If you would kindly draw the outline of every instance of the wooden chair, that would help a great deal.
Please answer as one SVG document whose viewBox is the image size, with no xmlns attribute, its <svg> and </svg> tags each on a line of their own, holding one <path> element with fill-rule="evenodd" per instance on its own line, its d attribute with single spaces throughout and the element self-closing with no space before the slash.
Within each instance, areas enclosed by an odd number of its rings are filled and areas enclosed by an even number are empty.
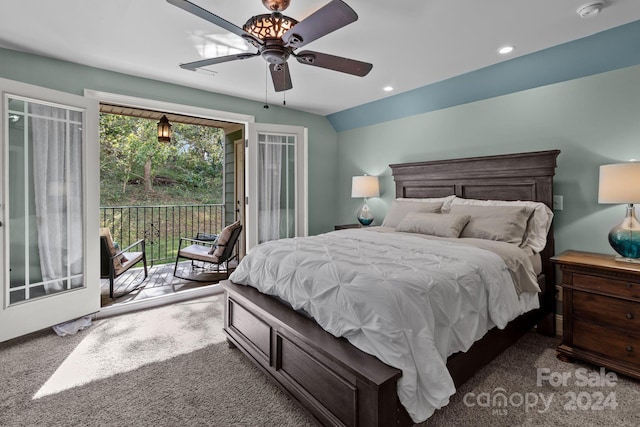
<svg viewBox="0 0 640 427">
<path fill-rule="evenodd" d="M 125 248 L 120 250 L 116 249 L 109 228 L 100 228 L 101 266 L 100 264 L 101 274 L 101 278 L 108 278 L 109 282 L 110 298 L 114 299 L 114 280 L 135 265 L 142 261 L 144 266 L 144 278 L 138 285 L 119 296 L 125 295 L 139 288 L 142 283 L 148 276 L 145 246 L 144 239 L 139 240 Z M 130 251 L 135 247 L 139 247 L 141 251 Z"/>
<path fill-rule="evenodd" d="M 238 254 L 233 252 L 242 230 L 242 226 L 238 220 L 232 224 L 224 228 L 218 237 L 215 241 L 191 239 L 192 238 L 181 238 L 174 268 L 174 277 L 192 281 L 205 282 L 219 281 L 228 278 L 230 273 L 229 262 L 233 260 L 238 260 Z M 182 276 L 178 274 L 178 264 L 180 259 L 191 260 L 192 269 L 197 268 L 201 269 L 206 273 L 223 273 L 225 277 L 215 280 L 211 280 L 211 278 L 194 276 Z M 202 267 L 196 265 L 195 262 L 203 262 Z M 189 242 L 193 244 L 185 247 L 182 246 Z"/>
</svg>

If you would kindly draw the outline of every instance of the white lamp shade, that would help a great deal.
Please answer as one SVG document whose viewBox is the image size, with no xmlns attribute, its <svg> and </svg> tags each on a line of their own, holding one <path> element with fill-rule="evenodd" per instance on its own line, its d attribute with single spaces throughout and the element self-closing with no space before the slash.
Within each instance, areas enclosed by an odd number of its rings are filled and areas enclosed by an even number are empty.
<svg viewBox="0 0 640 427">
<path fill-rule="evenodd" d="M 609 203 L 614 204 L 640 203 L 640 162 L 625 163 L 605 165 L 600 166 L 599 183 L 599 190 L 598 201 L 605 204 Z"/>
<path fill-rule="evenodd" d="M 352 192 L 351 196 L 355 198 L 379 197 L 379 182 L 377 176 L 366 176 L 354 176 L 352 179 Z"/>
</svg>

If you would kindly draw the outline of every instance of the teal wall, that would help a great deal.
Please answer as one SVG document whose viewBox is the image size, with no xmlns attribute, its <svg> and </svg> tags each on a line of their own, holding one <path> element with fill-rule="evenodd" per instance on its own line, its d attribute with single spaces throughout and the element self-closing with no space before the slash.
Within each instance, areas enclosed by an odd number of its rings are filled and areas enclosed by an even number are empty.
<svg viewBox="0 0 640 427">
<path fill-rule="evenodd" d="M 24 53 L 0 48 L 0 77 L 80 95 L 84 94 L 84 88 L 125 95 L 194 106 L 254 116 L 256 122 L 303 126 L 308 128 L 309 148 L 309 233 L 314 234 L 332 229 L 336 219 L 335 198 L 334 189 L 337 185 L 337 133 L 325 117 L 289 109 L 274 105 L 265 110 L 262 103 L 137 77 Z"/>
<path fill-rule="evenodd" d="M 629 67 L 460 105 L 338 132 L 338 193 L 339 223 L 355 222 L 355 214 L 361 201 L 350 197 L 351 176 L 364 174 L 381 175 L 381 197 L 369 200 L 376 218 L 382 220 L 395 191 L 388 164 L 407 162 L 554 149 L 560 149 L 554 193 L 564 197 L 564 210 L 555 212 L 556 252 L 571 249 L 613 253 L 607 241 L 607 233 L 612 226 L 621 221 L 624 215 L 624 206 L 598 204 L 597 199 L 599 165 L 627 161 L 632 158 L 640 159 L 640 65 Z"/>
</svg>

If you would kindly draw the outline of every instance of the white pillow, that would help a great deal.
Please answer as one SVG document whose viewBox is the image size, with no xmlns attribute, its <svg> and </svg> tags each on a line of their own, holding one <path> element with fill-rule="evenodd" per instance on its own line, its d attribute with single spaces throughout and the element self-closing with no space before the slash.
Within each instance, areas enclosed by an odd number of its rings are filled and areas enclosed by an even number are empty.
<svg viewBox="0 0 640 427">
<path fill-rule="evenodd" d="M 403 232 L 417 233 L 435 236 L 453 238 L 457 238 L 470 219 L 469 215 L 444 214 L 420 212 L 410 212 L 404 218 L 396 227 L 396 231 Z"/>
<path fill-rule="evenodd" d="M 501 241 L 521 246 L 523 244 L 528 221 L 532 214 L 533 210 L 528 207 L 522 206 L 452 205 L 450 210 L 452 214 L 469 215 L 470 219 L 462 231 L 459 237 L 474 238 Z"/>
<path fill-rule="evenodd" d="M 442 202 L 441 212 L 448 212 L 452 202 L 456 197 L 454 194 L 449 196 L 442 197 L 436 198 L 398 198 L 395 200 L 406 202 L 425 203 L 429 203 Z"/>
<path fill-rule="evenodd" d="M 535 252 L 541 252 L 546 245 L 546 239 L 553 220 L 553 213 L 551 209 L 543 203 L 530 201 L 513 201 L 464 199 L 456 197 L 451 203 L 451 205 L 501 206 L 524 206 L 533 209 L 533 213 L 529 219 L 521 247 L 529 246 Z"/>
<path fill-rule="evenodd" d="M 394 200 L 391 205 L 381 226 L 392 227 L 396 227 L 409 212 L 422 212 L 439 213 L 441 209 L 443 202 L 441 201 L 423 202 L 419 203 L 412 201 L 404 200 Z"/>
</svg>

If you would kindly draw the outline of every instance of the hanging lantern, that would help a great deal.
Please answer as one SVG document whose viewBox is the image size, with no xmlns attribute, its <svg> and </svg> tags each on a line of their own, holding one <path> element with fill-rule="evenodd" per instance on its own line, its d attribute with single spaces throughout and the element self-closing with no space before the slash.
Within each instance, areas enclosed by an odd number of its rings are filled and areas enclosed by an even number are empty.
<svg viewBox="0 0 640 427">
<path fill-rule="evenodd" d="M 163 115 L 158 123 L 158 142 L 170 142 L 171 138 L 171 125 L 167 119 L 166 115 Z"/>
</svg>

